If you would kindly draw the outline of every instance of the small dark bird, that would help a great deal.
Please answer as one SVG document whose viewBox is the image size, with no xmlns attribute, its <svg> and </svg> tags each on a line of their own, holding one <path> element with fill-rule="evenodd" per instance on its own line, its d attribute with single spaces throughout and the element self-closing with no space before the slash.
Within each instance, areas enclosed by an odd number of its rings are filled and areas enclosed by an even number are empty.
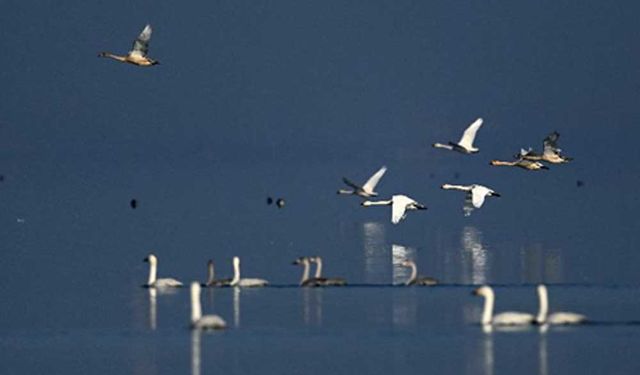
<svg viewBox="0 0 640 375">
<path fill-rule="evenodd" d="M 584 186 L 585 185 L 584 181 L 580 180 L 577 180 L 576 182 L 576 186 L 579 188 Z"/>
<path fill-rule="evenodd" d="M 267 197 L 267 205 L 271 205 L 273 202 L 273 198 L 269 197 Z"/>
<path fill-rule="evenodd" d="M 3 182 L 4 180 L 4 175 L 0 175 L 0 182 Z"/>
<path fill-rule="evenodd" d="M 130 207 L 133 209 L 136 209 L 138 205 L 138 203 L 136 199 L 131 199 L 130 203 Z"/>
<path fill-rule="evenodd" d="M 283 198 L 278 198 L 276 201 L 276 206 L 279 208 L 283 208 L 285 206 L 285 202 Z"/>
</svg>

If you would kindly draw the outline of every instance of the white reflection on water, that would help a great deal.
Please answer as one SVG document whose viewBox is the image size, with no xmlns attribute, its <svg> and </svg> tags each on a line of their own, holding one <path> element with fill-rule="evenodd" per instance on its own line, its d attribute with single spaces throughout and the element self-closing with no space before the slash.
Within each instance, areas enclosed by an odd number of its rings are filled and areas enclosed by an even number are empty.
<svg viewBox="0 0 640 375">
<path fill-rule="evenodd" d="M 201 339 L 202 331 L 199 329 L 192 329 L 191 332 L 191 375 L 201 375 Z"/>
<path fill-rule="evenodd" d="M 546 330 L 548 325 L 546 324 L 540 327 L 540 331 L 539 352 L 539 375 L 548 375 L 548 360 L 547 351 Z"/>
<path fill-rule="evenodd" d="M 365 283 L 375 283 L 381 280 L 388 280 L 387 273 L 389 264 L 387 250 L 385 247 L 385 229 L 384 224 L 372 222 L 363 223 L 362 230 L 363 235 L 364 255 L 365 267 L 364 278 Z"/>
<path fill-rule="evenodd" d="M 482 244 L 482 232 L 472 226 L 465 226 L 462 231 L 461 240 L 463 250 L 462 263 L 463 283 L 469 284 L 483 284 L 487 282 L 487 278 L 490 266 L 487 251 Z"/>
<path fill-rule="evenodd" d="M 416 261 L 416 251 L 414 248 L 402 246 L 403 245 L 392 244 L 392 262 L 393 268 L 392 272 L 393 276 L 392 282 L 394 285 L 401 284 L 405 283 L 410 276 L 411 272 L 410 269 L 401 265 L 402 261 L 409 260 Z"/>
<path fill-rule="evenodd" d="M 234 325 L 236 328 L 240 326 L 240 300 L 241 288 L 237 287 L 233 287 L 233 307 Z"/>
<path fill-rule="evenodd" d="M 303 288 L 303 318 L 305 325 L 312 325 L 322 326 L 322 312 L 323 300 L 322 295 L 323 291 L 322 288 Z"/>
<path fill-rule="evenodd" d="M 491 333 L 491 325 L 483 325 L 483 329 L 485 333 L 482 345 L 483 362 L 483 371 L 484 375 L 493 375 L 494 371 L 494 351 L 493 336 Z M 488 330 L 485 326 L 489 326 Z"/>
<path fill-rule="evenodd" d="M 155 288 L 148 288 L 149 300 L 149 325 L 151 329 L 151 330 L 155 330 L 157 327 L 157 292 Z"/>
</svg>

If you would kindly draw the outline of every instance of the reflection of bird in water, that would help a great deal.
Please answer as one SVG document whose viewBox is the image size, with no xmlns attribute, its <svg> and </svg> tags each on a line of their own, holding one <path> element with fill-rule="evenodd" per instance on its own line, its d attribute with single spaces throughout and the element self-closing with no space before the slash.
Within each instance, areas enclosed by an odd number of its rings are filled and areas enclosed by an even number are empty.
<svg viewBox="0 0 640 375">
<path fill-rule="evenodd" d="M 316 263 L 316 270 L 315 275 L 313 279 L 314 286 L 342 286 L 346 285 L 346 280 L 343 278 L 326 278 L 322 277 L 322 266 L 323 268 L 322 258 L 318 256 L 309 258 L 309 262 Z"/>
<path fill-rule="evenodd" d="M 191 327 L 194 329 L 221 329 L 226 328 L 226 322 L 219 315 L 202 315 L 202 312 L 200 298 L 201 288 L 199 282 L 192 282 L 190 287 L 191 297 Z"/>
<path fill-rule="evenodd" d="M 537 324 L 565 325 L 576 324 L 581 324 L 587 321 L 587 317 L 581 314 L 569 312 L 556 312 L 548 315 L 548 294 L 546 286 L 542 284 L 537 286 L 537 291 L 539 302 L 539 311 L 536 320 Z"/>
<path fill-rule="evenodd" d="M 393 195 L 390 200 L 374 201 L 365 201 L 360 204 L 366 207 L 370 206 L 383 205 L 392 205 L 392 215 L 391 222 L 396 225 L 406 217 L 406 211 L 411 210 L 426 210 L 427 207 L 404 195 Z"/>
<path fill-rule="evenodd" d="M 148 288 L 149 298 L 149 320 L 150 328 L 154 331 L 157 327 L 157 290 L 154 288 Z"/>
<path fill-rule="evenodd" d="M 466 197 L 465 204 L 464 208 L 465 216 L 469 216 L 474 209 L 475 208 L 480 208 L 483 204 L 487 196 L 491 196 L 500 197 L 500 195 L 493 190 L 485 186 L 476 184 L 468 185 L 461 185 L 443 184 L 440 188 L 447 190 L 458 190 L 466 192 Z"/>
<path fill-rule="evenodd" d="M 158 262 L 157 257 L 153 254 L 149 254 L 147 258 L 144 259 L 144 262 L 149 262 L 149 271 L 148 282 L 144 286 L 151 287 L 163 288 L 172 287 L 181 287 L 183 284 L 179 281 L 175 279 L 171 278 L 157 278 L 157 266 Z"/>
<path fill-rule="evenodd" d="M 233 259 L 234 276 L 229 286 L 248 287 L 262 287 L 267 285 L 268 283 L 266 280 L 257 278 L 240 278 L 240 259 L 236 255 Z"/>
<path fill-rule="evenodd" d="M 143 30 L 136 39 L 133 44 L 133 48 L 127 55 L 123 56 L 115 55 L 108 52 L 103 52 L 99 53 L 98 57 L 105 57 L 113 59 L 117 61 L 133 64 L 134 65 L 146 67 L 159 64 L 159 62 L 148 57 L 147 56 L 150 38 L 151 38 L 152 30 L 151 26 L 147 24 Z"/>
<path fill-rule="evenodd" d="M 417 267 L 414 261 L 410 260 L 406 260 L 401 263 L 402 266 L 407 267 L 411 269 L 411 275 L 404 285 L 411 286 L 415 285 L 424 286 L 430 286 L 435 285 L 439 282 L 435 278 L 422 276 L 418 276 L 417 271 Z"/>
<path fill-rule="evenodd" d="M 209 260 L 207 266 L 207 281 L 201 286 L 210 287 L 219 287 L 230 286 L 232 279 L 226 278 L 228 279 L 215 279 L 215 268 L 213 260 Z"/>
<path fill-rule="evenodd" d="M 466 128 L 461 138 L 457 143 L 453 142 L 449 142 L 448 144 L 434 143 L 433 147 L 437 148 L 441 148 L 449 150 L 453 150 L 458 152 L 466 154 L 476 153 L 480 150 L 472 145 L 475 139 L 477 132 L 483 123 L 483 118 L 479 118 Z"/>
<path fill-rule="evenodd" d="M 530 147 L 528 150 L 521 149 L 520 154 L 516 156 L 516 157 L 534 161 L 545 161 L 554 164 L 558 164 L 567 163 L 574 159 L 561 155 L 561 149 L 557 147 L 557 141 L 559 137 L 559 133 L 554 131 L 545 138 L 543 142 L 543 154 L 535 154 Z"/>
<path fill-rule="evenodd" d="M 493 290 L 490 286 L 485 285 L 472 291 L 474 295 L 479 295 L 484 297 L 484 306 L 482 315 L 481 324 L 486 325 L 513 325 L 517 326 L 526 325 L 530 325 L 535 323 L 535 317 L 531 314 L 519 312 L 504 312 L 493 316 L 493 312 L 495 297 Z"/>
<path fill-rule="evenodd" d="M 336 192 L 339 194 L 350 195 L 357 195 L 366 198 L 374 197 L 378 195 L 374 190 L 376 186 L 385 173 L 387 169 L 384 165 L 361 186 L 353 182 L 348 179 L 343 177 L 343 182 L 352 188 L 353 190 L 340 189 Z"/>
<path fill-rule="evenodd" d="M 465 272 L 470 266 L 471 270 L 470 278 L 466 273 L 464 278 L 465 278 L 464 282 L 475 284 L 481 284 L 485 283 L 490 266 L 489 257 L 489 252 L 482 246 L 482 233 L 476 228 L 472 226 L 465 226 L 462 231 L 461 242 L 463 250 L 463 259 Z"/>
</svg>

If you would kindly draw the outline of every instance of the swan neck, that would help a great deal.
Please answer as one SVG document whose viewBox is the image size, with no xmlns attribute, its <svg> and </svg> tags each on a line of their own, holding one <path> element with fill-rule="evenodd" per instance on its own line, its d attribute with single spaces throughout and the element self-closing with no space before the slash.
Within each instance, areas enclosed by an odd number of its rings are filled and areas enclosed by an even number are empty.
<svg viewBox="0 0 640 375">
<path fill-rule="evenodd" d="M 149 262 L 149 273 L 147 285 L 149 285 L 149 286 L 154 284 L 157 278 L 157 264 L 154 262 Z"/>
<path fill-rule="evenodd" d="M 437 148 L 441 148 L 451 150 L 454 148 L 450 145 L 448 145 L 439 143 L 435 143 L 434 142 L 433 147 Z"/>
<path fill-rule="evenodd" d="M 303 262 L 304 269 L 303 270 L 303 274 L 300 283 L 300 285 L 302 285 L 309 279 L 310 265 L 308 261 L 304 261 L 306 262 Z"/>
<path fill-rule="evenodd" d="M 511 162 L 495 160 L 492 160 L 491 163 L 492 165 L 499 166 L 513 166 L 517 163 L 515 162 Z"/>
<path fill-rule="evenodd" d="M 548 296 L 546 288 L 542 287 L 539 287 L 537 293 L 538 291 L 539 306 L 539 310 L 538 314 L 536 318 L 536 323 L 541 324 L 546 321 L 548 313 Z"/>
<path fill-rule="evenodd" d="M 484 305 L 481 323 L 484 325 L 489 324 L 491 323 L 493 312 L 494 305 L 494 301 L 495 297 L 493 291 L 490 291 L 485 297 Z"/>
<path fill-rule="evenodd" d="M 363 206 L 367 206 L 384 205 L 390 205 L 394 202 L 393 201 L 391 198 L 390 200 L 372 201 L 366 201 L 362 203 Z"/>
<path fill-rule="evenodd" d="M 234 274 L 233 278 L 231 282 L 231 285 L 236 285 L 239 283 L 240 279 L 240 267 L 239 262 L 235 261 L 234 261 L 233 265 L 234 269 Z"/>
<path fill-rule="evenodd" d="M 322 273 L 322 259 L 318 257 L 317 259 L 316 257 L 316 264 L 315 278 L 320 278 Z"/>
<path fill-rule="evenodd" d="M 406 284 L 409 285 L 415 281 L 417 277 L 417 265 L 416 267 L 415 263 L 410 263 L 411 273 L 409 278 Z"/>
<path fill-rule="evenodd" d="M 208 276 L 206 284 L 212 284 L 215 280 L 215 274 L 214 265 L 211 261 L 208 265 Z"/>
<path fill-rule="evenodd" d="M 194 323 L 201 319 L 202 313 L 200 299 L 200 291 L 198 287 L 191 286 L 191 322 Z"/>
</svg>

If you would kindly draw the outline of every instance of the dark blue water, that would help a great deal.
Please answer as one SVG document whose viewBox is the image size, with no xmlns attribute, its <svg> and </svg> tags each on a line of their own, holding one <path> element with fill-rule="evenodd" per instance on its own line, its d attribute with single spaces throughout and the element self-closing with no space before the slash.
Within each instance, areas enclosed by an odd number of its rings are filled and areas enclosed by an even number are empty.
<svg viewBox="0 0 640 375">
<path fill-rule="evenodd" d="M 270 373 L 519 373 L 528 374 L 637 373 L 640 368 L 634 349 L 640 342 L 640 252 L 637 147 L 639 108 L 636 4 L 632 2 L 571 4 L 551 1 L 526 5 L 507 2 L 452 4 L 447 1 L 350 4 L 335 2 L 200 2 L 189 5 L 123 2 L 62 4 L 27 2 L 0 4 L 3 56 L 0 60 L 0 203 L 1 273 L 0 357 L 3 373 Z M 258 290 L 205 290 L 202 296 L 204 312 L 220 314 L 230 326 L 225 332 L 203 333 L 189 331 L 188 290 L 153 294 L 141 287 L 149 272 L 142 259 L 152 252 L 159 256 L 159 275 L 188 281 L 205 279 L 207 259 L 215 259 L 219 276 L 231 276 L 231 257 L 241 256 L 244 276 L 267 278 L 273 286 Z M 594 323 L 581 327 L 483 332 L 478 324 L 482 301 L 470 294 L 476 285 L 496 284 L 497 310 L 536 311 L 535 283 L 548 283 L 552 309 L 586 313 Z M 390 207 L 361 208 L 358 198 L 335 195 L 343 176 L 363 182 L 383 164 L 390 168 L 378 186 L 381 198 L 404 193 L 428 206 L 428 211 L 413 212 L 398 226 L 390 224 Z M 488 166 L 489 159 L 508 159 L 522 147 L 541 147 L 542 139 L 554 129 L 561 133 L 560 148 L 575 161 L 540 173 Z M 101 50 L 125 53 L 146 21 L 155 26 L 149 54 L 162 64 L 146 70 L 94 57 Z M 300 255 L 322 255 L 325 275 L 345 277 L 352 287 L 320 289 L 296 288 L 301 271 L 289 263 Z M 439 189 L 442 183 L 485 184 L 502 194 L 464 218 L 462 194 Z M 432 149 L 430 143 L 457 140 L 465 126 L 481 115 L 485 120 L 476 140 L 481 153 L 470 156 Z M 409 275 L 399 264 L 404 259 L 416 260 L 420 273 L 438 278 L 443 285 L 432 288 L 393 287 Z M 285 198 L 283 210 L 265 203 L 268 196 Z"/>
</svg>

